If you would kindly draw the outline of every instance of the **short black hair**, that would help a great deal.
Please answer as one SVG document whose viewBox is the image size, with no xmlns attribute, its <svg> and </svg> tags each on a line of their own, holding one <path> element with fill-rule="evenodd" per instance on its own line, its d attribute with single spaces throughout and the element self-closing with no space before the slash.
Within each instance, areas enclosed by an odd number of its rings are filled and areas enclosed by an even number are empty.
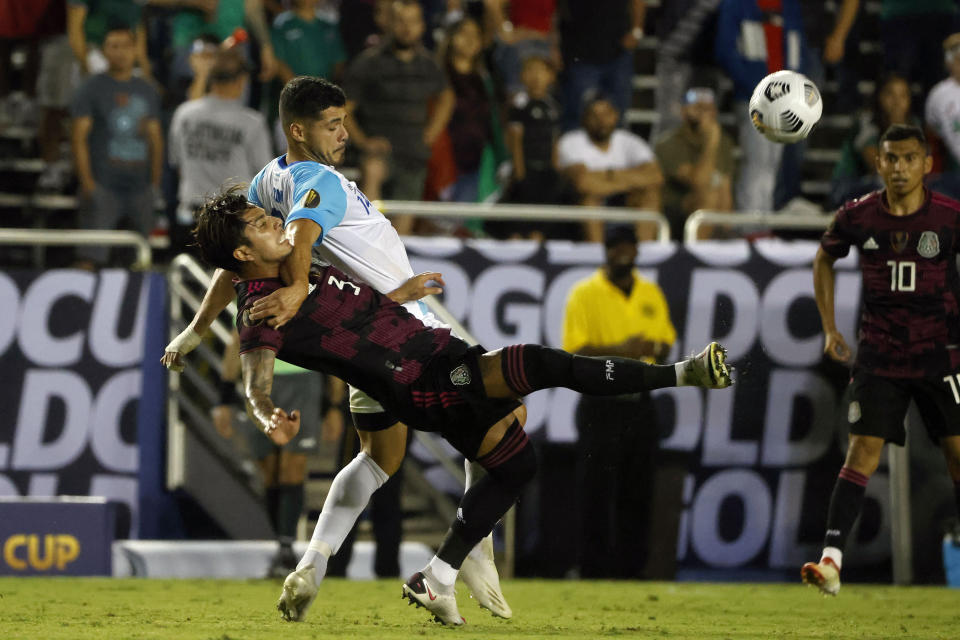
<svg viewBox="0 0 960 640">
<path fill-rule="evenodd" d="M 114 32 L 121 31 L 127 32 L 132 38 L 136 39 L 135 28 L 130 23 L 115 17 L 109 17 L 106 22 L 104 34 L 103 38 L 106 39 L 107 35 Z"/>
<path fill-rule="evenodd" d="M 915 125 L 895 124 L 887 128 L 881 136 L 878 142 L 878 147 L 882 147 L 883 143 L 887 141 L 900 141 L 912 139 L 916 139 L 929 155 L 929 150 L 927 141 L 921 128 Z"/>
<path fill-rule="evenodd" d="M 233 252 L 237 247 L 248 242 L 245 235 L 246 223 L 242 216 L 251 205 L 246 196 L 246 185 L 236 184 L 225 188 L 211 198 L 207 199 L 196 215 L 196 225 L 192 233 L 202 259 L 211 266 L 237 272 L 241 266 L 241 262 L 234 257 Z"/>
<path fill-rule="evenodd" d="M 636 245 L 638 241 L 634 225 L 621 223 L 619 224 L 610 224 L 605 227 L 604 232 L 604 245 L 606 249 L 610 249 L 621 244 L 631 244 Z"/>
<path fill-rule="evenodd" d="M 285 131 L 289 129 L 290 124 L 296 121 L 318 119 L 323 111 L 330 107 L 343 107 L 346 103 L 346 98 L 342 89 L 337 85 L 322 78 L 311 76 L 296 76 L 286 84 L 281 92 L 279 103 L 279 115 Z"/>
</svg>

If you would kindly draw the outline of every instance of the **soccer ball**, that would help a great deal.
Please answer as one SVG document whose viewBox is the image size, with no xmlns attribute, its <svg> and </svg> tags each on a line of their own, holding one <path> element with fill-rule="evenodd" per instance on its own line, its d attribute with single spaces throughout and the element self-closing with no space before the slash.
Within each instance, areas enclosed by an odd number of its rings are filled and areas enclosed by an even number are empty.
<svg viewBox="0 0 960 640">
<path fill-rule="evenodd" d="M 819 90 L 813 82 L 803 75 L 794 71 L 784 70 L 768 75 L 757 84 L 749 103 L 749 114 L 754 127 L 769 140 L 779 143 L 795 143 L 807 137 L 822 115 L 822 100 Z"/>
</svg>

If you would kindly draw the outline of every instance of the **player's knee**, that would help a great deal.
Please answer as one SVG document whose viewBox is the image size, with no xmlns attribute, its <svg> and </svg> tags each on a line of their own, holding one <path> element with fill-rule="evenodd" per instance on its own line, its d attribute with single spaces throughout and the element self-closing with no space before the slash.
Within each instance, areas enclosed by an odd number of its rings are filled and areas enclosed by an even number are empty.
<svg viewBox="0 0 960 640">
<path fill-rule="evenodd" d="M 876 438 L 866 438 L 854 435 L 851 439 L 844 465 L 868 477 L 872 476 L 879 465 L 884 443 L 882 439 Z"/>
<path fill-rule="evenodd" d="M 534 447 L 525 434 L 521 431 L 522 443 L 515 449 L 515 453 L 494 466 L 485 466 L 489 475 L 497 481 L 512 487 L 521 488 L 533 479 L 538 469 L 538 462 Z"/>
</svg>

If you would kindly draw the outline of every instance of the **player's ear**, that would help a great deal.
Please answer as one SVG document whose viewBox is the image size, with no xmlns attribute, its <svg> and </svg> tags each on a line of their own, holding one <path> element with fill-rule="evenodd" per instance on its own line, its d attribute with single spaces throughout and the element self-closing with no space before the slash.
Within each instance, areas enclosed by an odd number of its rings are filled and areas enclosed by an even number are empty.
<svg viewBox="0 0 960 640">
<path fill-rule="evenodd" d="M 246 245 L 240 245 L 234 250 L 232 256 L 241 262 L 250 262 L 254 260 L 254 256 L 252 251 L 250 247 Z"/>
<path fill-rule="evenodd" d="M 924 175 L 931 173 L 932 169 L 933 159 L 929 152 L 925 155 L 924 162 Z"/>
<path fill-rule="evenodd" d="M 305 133 L 303 125 L 299 122 L 294 121 L 289 126 L 289 130 L 290 136 L 294 141 L 299 142 L 304 142 L 305 138 Z"/>
</svg>

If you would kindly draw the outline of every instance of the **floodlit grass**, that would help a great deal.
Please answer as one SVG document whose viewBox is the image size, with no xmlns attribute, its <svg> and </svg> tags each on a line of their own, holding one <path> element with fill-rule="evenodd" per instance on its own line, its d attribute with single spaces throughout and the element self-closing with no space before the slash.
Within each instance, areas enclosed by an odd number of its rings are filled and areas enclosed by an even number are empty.
<svg viewBox="0 0 960 640">
<path fill-rule="evenodd" d="M 800 585 L 546 581 L 516 580 L 505 583 L 505 592 L 516 614 L 511 621 L 495 619 L 474 604 L 463 585 L 458 586 L 460 609 L 468 624 L 456 630 L 431 622 L 425 610 L 413 608 L 400 598 L 400 581 L 355 582 L 327 580 L 305 623 L 284 623 L 274 609 L 280 582 L 179 580 L 0 578 L 0 639 L 106 639 L 161 638 L 225 640 L 346 638 L 601 638 L 619 636 L 672 639 L 768 639 L 772 638 L 919 639 L 955 640 L 960 637 L 960 592 L 941 588 L 905 588 L 845 585 L 838 598 L 825 598 Z"/>
</svg>

